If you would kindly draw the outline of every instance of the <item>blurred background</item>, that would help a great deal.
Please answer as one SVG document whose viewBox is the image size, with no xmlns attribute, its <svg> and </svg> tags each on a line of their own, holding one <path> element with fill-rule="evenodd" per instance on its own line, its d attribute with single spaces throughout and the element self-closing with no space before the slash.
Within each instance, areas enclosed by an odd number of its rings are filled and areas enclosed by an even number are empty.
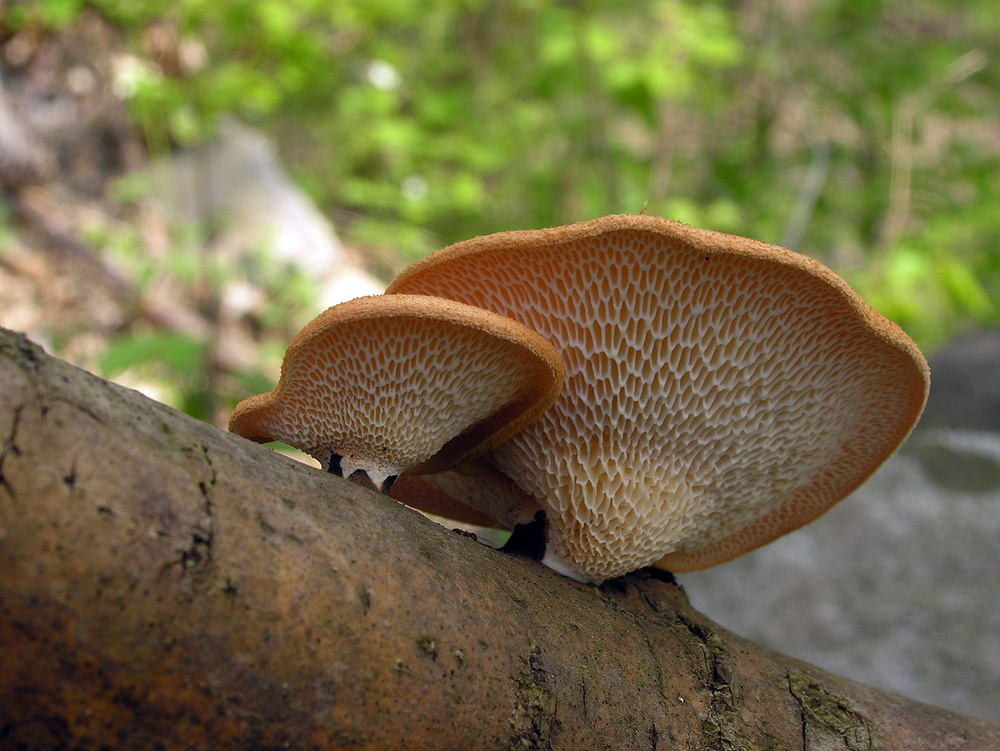
<svg viewBox="0 0 1000 751">
<path fill-rule="evenodd" d="M 894 562 L 796 541 L 769 566 L 751 557 L 687 584 L 694 603 L 731 628 L 850 675 L 960 710 L 1000 719 L 1000 524 L 1000 385 L 1000 345 L 994 332 L 1000 320 L 1000 19 L 995 0 L 810 0 L 722 2 L 639 0 L 630 3 L 469 0 L 34 0 L 0 5 L 0 325 L 26 332 L 53 353 L 223 427 L 236 400 L 272 388 L 286 344 L 300 327 L 329 304 L 379 290 L 404 264 L 439 247 L 480 234 L 569 223 L 612 213 L 640 211 L 791 247 L 830 265 L 936 358 L 933 421 L 896 475 L 901 486 L 884 487 L 844 521 L 862 551 L 880 551 Z M 883 607 L 876 627 L 869 616 L 843 624 L 845 590 Z M 968 480 L 967 461 L 982 469 L 980 484 L 949 486 L 943 469 Z M 809 616 L 804 593 L 830 593 Z M 936 659 L 948 668 L 924 676 L 922 667 Z M 762 626 L 783 619 L 785 630 L 771 635 Z M 898 650 L 881 640 L 887 633 L 906 643 Z M 844 534 L 816 532 L 816 545 Z M 912 613 L 942 613 L 924 625 Z M 902 610 L 885 604 L 903 592 Z M 926 480 L 923 496 L 907 484 Z M 960 571 L 962 583 L 939 578 Z"/>
</svg>

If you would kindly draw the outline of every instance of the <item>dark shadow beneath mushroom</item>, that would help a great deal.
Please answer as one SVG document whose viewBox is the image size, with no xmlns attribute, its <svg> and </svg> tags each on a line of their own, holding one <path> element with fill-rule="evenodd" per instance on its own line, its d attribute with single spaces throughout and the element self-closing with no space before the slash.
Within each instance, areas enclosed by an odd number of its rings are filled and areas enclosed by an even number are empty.
<svg viewBox="0 0 1000 751">
<path fill-rule="evenodd" d="M 547 516 L 543 509 L 536 513 L 532 522 L 525 524 L 519 524 L 515 526 L 508 540 L 501 549 L 505 552 L 515 556 L 536 561 L 541 561 L 545 553 L 547 538 Z"/>
</svg>

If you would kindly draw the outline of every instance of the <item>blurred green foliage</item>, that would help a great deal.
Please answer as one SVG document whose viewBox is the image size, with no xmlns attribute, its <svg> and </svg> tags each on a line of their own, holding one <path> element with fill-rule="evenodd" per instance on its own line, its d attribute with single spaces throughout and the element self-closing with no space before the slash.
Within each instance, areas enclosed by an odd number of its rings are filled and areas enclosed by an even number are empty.
<svg viewBox="0 0 1000 751">
<path fill-rule="evenodd" d="M 815 0 L 797 3 L 667 0 L 544 2 L 537 0 L 251 0 L 38 0 L 13 6 L 7 24 L 66 25 L 87 5 L 116 22 L 130 41 L 135 63 L 118 74 L 152 151 L 203 137 L 221 113 L 234 113 L 271 133 L 302 184 L 355 242 L 394 247 L 411 258 L 476 234 L 565 223 L 617 212 L 647 212 L 793 247 L 830 264 L 927 347 L 971 324 L 997 323 L 1000 310 L 1000 22 L 994 0 Z M 166 70 L 149 53 L 146 32 L 153 23 L 168 23 L 180 38 L 201 44 L 205 60 L 180 73 Z"/>
</svg>

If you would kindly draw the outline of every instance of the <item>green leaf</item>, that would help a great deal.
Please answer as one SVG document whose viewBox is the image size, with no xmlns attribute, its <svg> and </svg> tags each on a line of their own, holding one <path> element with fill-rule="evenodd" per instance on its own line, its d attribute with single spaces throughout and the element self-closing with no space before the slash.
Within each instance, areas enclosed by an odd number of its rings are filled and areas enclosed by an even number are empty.
<svg viewBox="0 0 1000 751">
<path fill-rule="evenodd" d="M 101 373 L 106 377 L 112 378 L 128 370 L 138 367 L 152 365 L 160 365 L 168 368 L 176 374 L 200 374 L 203 367 L 205 349 L 203 344 L 193 337 L 181 333 L 164 331 L 160 332 L 129 334 L 111 342 L 100 362 Z"/>
<path fill-rule="evenodd" d="M 942 263 L 940 270 L 940 279 L 960 309 L 966 311 L 977 319 L 984 319 L 996 312 L 996 308 L 983 286 L 970 268 L 952 259 L 948 259 Z"/>
</svg>

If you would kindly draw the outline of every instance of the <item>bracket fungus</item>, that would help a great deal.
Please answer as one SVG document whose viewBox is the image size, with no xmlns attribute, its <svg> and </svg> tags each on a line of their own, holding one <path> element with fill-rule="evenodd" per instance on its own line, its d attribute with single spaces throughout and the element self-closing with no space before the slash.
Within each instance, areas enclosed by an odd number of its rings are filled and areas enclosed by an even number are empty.
<svg viewBox="0 0 1000 751">
<path fill-rule="evenodd" d="M 564 368 L 556 350 L 543 336 L 508 318 L 457 302 L 423 296 L 394 295 L 359 298 L 330 308 L 304 327 L 288 347 L 276 389 L 247 399 L 236 406 L 228 429 L 259 443 L 281 440 L 315 457 L 326 470 L 388 493 L 393 481 L 401 472 L 441 472 L 457 462 L 482 454 L 507 439 L 551 405 L 563 384 Z"/>
<path fill-rule="evenodd" d="M 566 366 L 566 384 L 551 408 L 488 454 L 491 462 L 525 492 L 547 516 L 545 564 L 576 579 L 597 582 L 651 564 L 678 571 L 702 568 L 732 559 L 812 521 L 858 486 L 900 445 L 920 416 L 929 386 L 929 369 L 915 343 L 896 325 L 878 314 L 834 272 L 801 254 L 753 240 L 698 229 L 650 216 L 620 215 L 548 230 L 506 232 L 473 239 L 438 251 L 404 269 L 386 292 L 444 297 L 515 319 L 556 344 Z"/>
</svg>

